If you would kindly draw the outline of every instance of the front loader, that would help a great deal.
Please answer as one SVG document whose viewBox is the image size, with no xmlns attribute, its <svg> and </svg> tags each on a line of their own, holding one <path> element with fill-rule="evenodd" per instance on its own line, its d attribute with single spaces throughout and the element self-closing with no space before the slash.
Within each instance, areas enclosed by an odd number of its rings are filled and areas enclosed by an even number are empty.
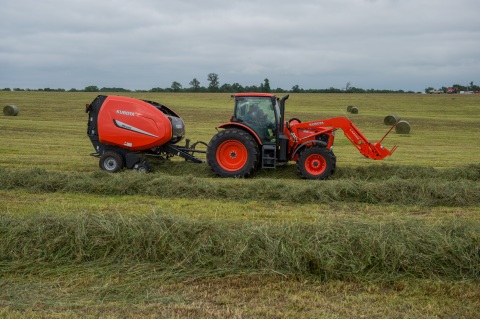
<svg viewBox="0 0 480 319">
<path fill-rule="evenodd" d="M 286 121 L 284 117 L 285 111 L 285 102 L 289 96 L 279 99 L 274 94 L 260 93 L 240 93 L 233 96 L 235 100 L 234 114 L 229 122 L 217 126 L 218 133 L 214 135 L 207 147 L 207 163 L 215 175 L 222 177 L 247 177 L 259 168 L 273 168 L 291 161 L 295 161 L 299 172 L 304 179 L 327 179 L 334 173 L 336 166 L 336 158 L 333 152 L 334 139 L 336 130 L 341 129 L 346 137 L 357 149 L 365 157 L 375 160 L 381 160 L 395 152 L 396 146 L 389 150 L 381 144 L 383 140 L 398 122 L 391 128 L 379 142 L 371 143 L 348 118 L 342 117 L 303 122 L 296 118 Z"/>
</svg>

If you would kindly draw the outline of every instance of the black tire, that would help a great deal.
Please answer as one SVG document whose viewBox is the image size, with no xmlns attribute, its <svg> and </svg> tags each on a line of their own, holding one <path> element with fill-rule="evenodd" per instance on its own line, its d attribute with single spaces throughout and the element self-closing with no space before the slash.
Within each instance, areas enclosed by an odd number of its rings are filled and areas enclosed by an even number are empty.
<svg viewBox="0 0 480 319">
<path fill-rule="evenodd" d="M 288 120 L 289 124 L 291 121 L 298 121 L 298 123 L 301 123 L 301 120 L 297 118 L 290 118 L 292 119 Z"/>
<path fill-rule="evenodd" d="M 324 180 L 329 178 L 334 173 L 336 165 L 336 158 L 333 152 L 329 150 L 324 147 L 316 146 L 312 146 L 304 149 L 300 154 L 297 160 L 297 168 L 302 177 L 307 179 L 311 179 Z"/>
<path fill-rule="evenodd" d="M 99 162 L 99 167 L 103 170 L 113 173 L 120 172 L 118 171 L 122 170 L 125 165 L 123 157 L 118 153 L 112 151 L 108 151 L 101 155 Z"/>
<path fill-rule="evenodd" d="M 207 147 L 207 162 L 210 168 L 217 176 L 224 177 L 239 177 L 243 178 L 252 174 L 257 166 L 259 159 L 259 148 L 254 138 L 248 133 L 240 129 L 233 128 L 221 131 L 213 136 Z"/>
<path fill-rule="evenodd" d="M 150 165 L 145 161 L 143 161 L 136 164 L 135 164 L 133 168 L 138 172 L 141 173 L 148 173 L 152 170 Z"/>
</svg>

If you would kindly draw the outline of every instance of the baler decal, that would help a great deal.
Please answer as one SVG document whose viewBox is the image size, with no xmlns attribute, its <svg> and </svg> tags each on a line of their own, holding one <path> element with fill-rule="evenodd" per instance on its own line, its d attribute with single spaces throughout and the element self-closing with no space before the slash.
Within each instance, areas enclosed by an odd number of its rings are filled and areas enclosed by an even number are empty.
<svg viewBox="0 0 480 319">
<path fill-rule="evenodd" d="M 140 129 L 127 124 L 117 120 L 114 120 L 115 125 L 121 128 L 138 133 L 153 137 L 158 138 L 158 136 Z"/>
</svg>

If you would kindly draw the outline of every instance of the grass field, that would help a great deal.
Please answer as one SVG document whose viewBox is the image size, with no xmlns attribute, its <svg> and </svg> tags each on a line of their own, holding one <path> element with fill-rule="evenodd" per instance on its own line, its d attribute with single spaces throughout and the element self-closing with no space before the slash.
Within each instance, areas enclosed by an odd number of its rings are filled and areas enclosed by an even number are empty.
<svg viewBox="0 0 480 319">
<path fill-rule="evenodd" d="M 331 181 L 300 180 L 294 163 L 274 170 L 259 171 L 251 179 L 222 179 L 213 177 L 206 164 L 193 164 L 180 159 L 151 161 L 155 172 L 146 175 L 128 171 L 110 175 L 99 170 L 97 159 L 88 155 L 94 150 L 86 134 L 87 117 L 83 108 L 95 98 L 96 93 L 0 92 L 0 106 L 14 104 L 21 112 L 15 117 L 0 116 L 0 318 L 116 318 L 226 318 L 477 318 L 480 311 L 480 149 L 480 95 L 362 94 L 290 94 L 285 117 L 312 120 L 345 115 L 348 104 L 358 106 L 360 113 L 347 115 L 372 142 L 381 138 L 388 128 L 382 123 L 385 116 L 394 113 L 408 121 L 413 129 L 409 135 L 392 134 L 382 143 L 388 147 L 398 145 L 397 151 L 383 162 L 364 159 L 341 133 L 337 131 L 334 151 L 337 157 L 337 170 Z M 230 118 L 233 102 L 228 94 L 128 93 L 133 97 L 156 101 L 169 106 L 184 117 L 188 139 L 208 141 L 216 132 L 215 127 Z"/>
</svg>

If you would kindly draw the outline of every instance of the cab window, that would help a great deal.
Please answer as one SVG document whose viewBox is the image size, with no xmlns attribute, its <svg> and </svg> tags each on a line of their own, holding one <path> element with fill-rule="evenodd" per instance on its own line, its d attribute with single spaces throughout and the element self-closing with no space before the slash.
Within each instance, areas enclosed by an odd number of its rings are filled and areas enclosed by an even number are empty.
<svg viewBox="0 0 480 319">
<path fill-rule="evenodd" d="M 262 140 L 267 142 L 275 140 L 276 116 L 274 106 L 272 103 L 272 99 L 268 97 L 238 97 L 236 101 L 235 116 L 236 119 L 252 128 Z"/>
</svg>

